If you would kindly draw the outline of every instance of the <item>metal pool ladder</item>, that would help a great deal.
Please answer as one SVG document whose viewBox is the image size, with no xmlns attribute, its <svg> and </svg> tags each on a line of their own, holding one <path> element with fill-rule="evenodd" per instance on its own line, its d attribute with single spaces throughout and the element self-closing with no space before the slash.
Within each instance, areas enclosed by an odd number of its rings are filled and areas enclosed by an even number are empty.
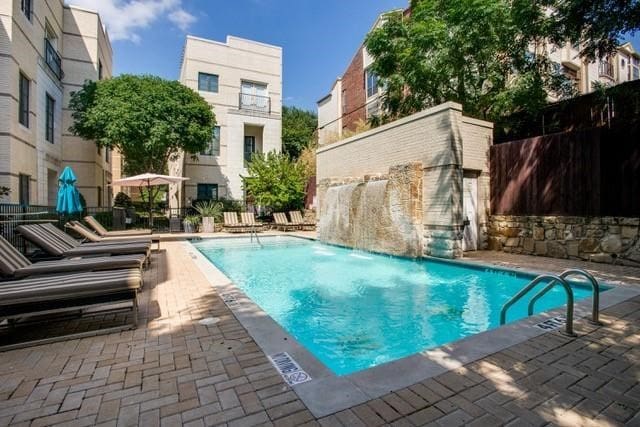
<svg viewBox="0 0 640 427">
<path fill-rule="evenodd" d="M 250 240 L 251 244 L 253 241 L 254 235 L 256 240 L 260 247 L 264 247 L 263 246 L 259 239 L 258 234 L 255 228 L 255 227 L 252 226 L 250 230 Z"/>
</svg>

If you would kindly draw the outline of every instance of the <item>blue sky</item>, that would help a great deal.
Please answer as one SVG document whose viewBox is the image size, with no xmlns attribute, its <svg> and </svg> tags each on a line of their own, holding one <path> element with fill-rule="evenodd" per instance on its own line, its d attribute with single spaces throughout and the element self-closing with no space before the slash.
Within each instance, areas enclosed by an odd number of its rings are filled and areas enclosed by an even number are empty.
<svg viewBox="0 0 640 427">
<path fill-rule="evenodd" d="M 114 53 L 114 73 L 148 73 L 177 80 L 185 34 L 224 41 L 227 34 L 283 46 L 283 104 L 315 110 L 315 102 L 328 92 L 334 79 L 343 72 L 367 32 L 380 12 L 407 5 L 407 0 L 176 0 L 139 0 L 138 3 L 146 3 L 147 8 L 132 8 L 128 0 L 70 0 L 66 2 L 99 10 L 103 16 L 111 36 Z"/>
<path fill-rule="evenodd" d="M 336 77 L 342 73 L 378 15 L 383 11 L 407 6 L 409 0 L 134 0 L 67 0 L 68 3 L 84 6 L 100 12 L 111 36 L 114 53 L 114 73 L 153 74 L 177 80 L 185 34 L 224 41 L 228 34 L 282 46 L 284 58 L 283 70 L 284 104 L 315 110 L 317 100 L 327 93 Z M 632 39 L 636 48 L 640 48 L 640 33 Z"/>
</svg>

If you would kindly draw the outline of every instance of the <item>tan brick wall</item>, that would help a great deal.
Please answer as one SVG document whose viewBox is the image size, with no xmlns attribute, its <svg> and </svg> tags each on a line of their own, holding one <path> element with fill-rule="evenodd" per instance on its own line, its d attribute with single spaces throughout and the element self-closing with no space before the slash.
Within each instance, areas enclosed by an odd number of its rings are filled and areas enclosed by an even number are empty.
<svg viewBox="0 0 640 427">
<path fill-rule="evenodd" d="M 478 198 L 479 205 L 485 207 L 480 215 L 480 237 L 485 226 L 489 199 L 488 172 L 488 148 L 491 144 L 492 124 L 485 122 L 463 118 L 460 104 L 446 103 L 333 144 L 317 149 L 317 182 L 330 178 L 361 177 L 368 174 L 384 174 L 390 166 L 415 162 L 421 162 L 423 166 L 423 222 L 425 229 L 425 253 L 430 254 L 435 251 L 449 257 L 461 256 L 461 248 L 458 243 L 463 224 L 462 197 L 462 186 L 463 170 L 475 170 L 480 174 Z"/>
</svg>

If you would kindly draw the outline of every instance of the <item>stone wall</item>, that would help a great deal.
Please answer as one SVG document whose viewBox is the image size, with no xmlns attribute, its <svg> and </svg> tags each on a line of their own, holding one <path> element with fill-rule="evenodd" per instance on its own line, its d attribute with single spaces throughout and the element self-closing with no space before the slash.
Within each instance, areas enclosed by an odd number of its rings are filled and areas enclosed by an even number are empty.
<svg viewBox="0 0 640 427">
<path fill-rule="evenodd" d="M 324 179 L 319 183 L 318 193 L 322 195 L 319 210 L 318 236 L 321 241 L 370 251 L 410 257 L 420 257 L 422 252 L 422 166 L 419 162 L 391 167 L 388 174 L 368 175 L 361 178 L 346 178 Z"/>
<path fill-rule="evenodd" d="M 598 262 L 640 266 L 640 218 L 609 217 L 532 216 L 518 216 L 492 215 L 489 221 L 489 249 L 500 251 Z"/>
</svg>

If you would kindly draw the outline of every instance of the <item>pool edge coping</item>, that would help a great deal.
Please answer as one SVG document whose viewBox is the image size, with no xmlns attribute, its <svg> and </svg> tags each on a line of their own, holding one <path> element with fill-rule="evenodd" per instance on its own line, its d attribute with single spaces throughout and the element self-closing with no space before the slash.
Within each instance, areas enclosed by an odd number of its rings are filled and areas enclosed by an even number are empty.
<svg viewBox="0 0 640 427">
<path fill-rule="evenodd" d="M 311 376 L 312 380 L 291 387 L 315 417 L 320 418 L 360 404 L 468 364 L 515 345 L 556 330 L 544 330 L 534 326 L 542 321 L 565 313 L 563 307 L 535 315 L 446 344 L 370 368 L 342 376 L 337 376 L 256 304 L 230 279 L 189 242 L 185 240 L 184 247 L 207 280 L 223 299 L 225 295 L 233 295 L 233 302 L 226 305 L 267 356 L 285 351 Z M 640 290 L 620 282 L 607 281 L 605 285 L 614 285 L 600 296 L 600 311 L 640 295 Z M 521 270 L 475 261 L 441 260 L 434 260 L 475 268 L 485 267 L 512 273 L 528 275 L 538 273 L 531 270 Z M 588 297 L 574 304 L 574 320 L 590 317 L 592 297 Z M 289 235 L 298 238 L 317 240 L 306 236 Z"/>
</svg>

